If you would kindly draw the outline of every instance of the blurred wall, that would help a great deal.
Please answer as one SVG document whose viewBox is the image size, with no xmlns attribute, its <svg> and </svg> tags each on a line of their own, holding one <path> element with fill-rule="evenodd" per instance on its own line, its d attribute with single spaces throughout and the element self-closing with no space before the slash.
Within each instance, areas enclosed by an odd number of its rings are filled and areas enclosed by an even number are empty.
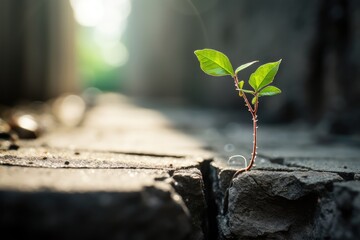
<svg viewBox="0 0 360 240">
<path fill-rule="evenodd" d="M 261 113 L 267 121 L 289 121 L 302 118 L 318 121 L 331 115 L 336 115 L 340 112 L 344 113 L 351 111 L 352 119 L 359 110 L 360 46 L 360 2 L 356 0 L 307 0 L 303 1 L 291 0 L 286 1 L 236 0 L 221 1 L 217 0 L 195 0 L 191 1 L 169 0 L 133 0 L 127 35 L 130 58 L 128 69 L 128 91 L 136 96 L 169 99 L 185 99 L 193 103 L 224 108 L 233 107 L 243 109 L 243 104 L 234 91 L 232 80 L 228 78 L 213 78 L 202 73 L 192 51 L 203 48 L 214 48 L 226 53 L 236 67 L 243 63 L 257 59 L 262 63 L 284 59 L 275 82 L 283 91 L 282 95 L 264 100 L 261 104 Z M 255 67 L 240 73 L 239 77 L 246 80 Z"/>
<path fill-rule="evenodd" d="M 360 116 L 360 2 L 356 0 L 275 0 L 271 1 L 255 0 L 131 0 L 132 10 L 129 19 L 124 41 L 129 51 L 129 61 L 125 67 L 126 79 L 122 91 L 137 97 L 179 102 L 203 106 L 235 109 L 240 112 L 246 110 L 236 93 L 231 78 L 215 78 L 206 75 L 201 71 L 193 50 L 205 48 L 213 48 L 225 52 L 234 64 L 234 68 L 248 61 L 258 60 L 262 63 L 283 59 L 275 84 L 284 91 L 281 95 L 261 101 L 261 113 L 263 122 L 287 122 L 300 119 L 307 119 L 313 122 L 322 123 L 341 133 L 348 133 L 360 128 L 358 123 Z M 12 104 L 22 99 L 37 100 L 46 99 L 65 92 L 78 90 L 79 80 L 76 76 L 75 26 L 72 10 L 68 0 L 0 0 L 0 104 Z M 240 73 L 239 78 L 246 80 L 255 67 Z"/>
<path fill-rule="evenodd" d="M 0 104 L 13 104 L 22 100 L 44 100 L 57 95 L 66 91 L 74 91 L 78 88 L 75 79 L 75 75 L 74 26 L 72 12 L 68 1 L 28 0 L 0 0 Z"/>
</svg>

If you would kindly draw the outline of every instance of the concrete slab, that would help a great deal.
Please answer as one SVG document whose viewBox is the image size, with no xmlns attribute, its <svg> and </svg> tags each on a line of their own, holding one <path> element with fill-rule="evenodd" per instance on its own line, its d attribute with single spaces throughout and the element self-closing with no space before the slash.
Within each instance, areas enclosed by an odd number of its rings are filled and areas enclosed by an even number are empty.
<svg viewBox="0 0 360 240">
<path fill-rule="evenodd" d="M 269 159 L 259 157 L 255 166 L 251 171 L 243 173 L 234 179 L 228 194 L 228 199 L 225 199 L 225 194 L 230 184 L 233 175 L 238 168 L 244 166 L 229 166 L 223 158 L 211 163 L 214 195 L 219 209 L 218 220 L 220 235 L 220 239 L 247 239 L 251 238 L 304 239 L 335 237 L 335 239 L 358 239 L 358 232 L 355 228 L 359 226 L 358 219 L 352 214 L 357 212 L 360 204 L 357 200 L 359 181 L 348 181 L 356 178 L 359 174 L 358 159 L 317 158 L 289 158 Z M 351 217 L 342 217 L 347 215 L 344 211 L 351 212 Z"/>
<path fill-rule="evenodd" d="M 170 121 L 157 111 L 138 107 L 118 95 L 103 95 L 96 106 L 88 111 L 79 127 L 71 128 L 57 128 L 32 141 L 19 141 L 20 148 L 16 151 L 0 151 L 0 195 L 1 207 L 6 209 L 6 217 L 1 218 L 1 225 L 6 227 L 5 235 L 17 228 L 22 228 L 28 237 L 40 238 L 45 235 L 49 239 L 65 239 L 69 238 L 90 239 L 182 239 L 203 240 L 206 226 L 206 207 L 201 170 L 201 163 L 206 159 L 212 157 L 212 153 L 206 150 L 204 143 L 175 129 Z M 94 232 L 98 227 L 110 231 L 101 237 Z M 79 226 L 81 216 L 91 220 L 86 227 Z M 51 227 L 47 226 L 53 214 L 58 219 Z M 23 216 L 25 220 L 18 223 L 12 216 Z M 20 215 L 17 209 L 25 209 L 29 212 Z M 111 203 L 105 210 L 101 204 L 107 204 L 107 200 Z M 107 218 L 96 220 L 97 214 Z M 192 193 L 185 190 L 190 188 L 194 189 Z M 59 207 L 67 211 L 58 211 Z M 35 219 L 31 224 L 26 222 Z M 42 216 L 36 216 L 37 211 Z M 74 226 L 69 228 L 68 223 Z M 87 233 L 86 228 L 90 229 Z"/>
<path fill-rule="evenodd" d="M 0 166 L 0 197 L 1 215 L 0 219 L 1 235 L 3 239 L 22 239 L 26 238 L 39 239 L 161 239 L 187 239 L 191 231 L 191 221 L 187 210 L 180 196 L 176 194 L 170 185 L 155 180 L 161 178 L 168 177 L 166 172 L 158 170 L 149 170 L 99 169 L 63 169 L 31 168 Z"/>
<path fill-rule="evenodd" d="M 211 156 L 212 152 L 207 151 L 207 145 L 203 142 L 175 129 L 174 125 L 168 118 L 158 111 L 137 106 L 121 95 L 111 94 L 104 94 L 99 97 L 96 105 L 87 112 L 80 126 L 73 128 L 58 128 L 42 136 L 35 141 L 21 143 L 25 145 L 37 147 L 43 145 L 53 148 L 85 150 L 98 151 L 109 151 L 121 153 L 138 153 L 143 155 L 178 156 Z"/>
<path fill-rule="evenodd" d="M 336 183 L 334 186 L 334 197 L 336 205 L 336 217 L 330 233 L 333 237 L 333 239 L 360 239 L 360 185 L 360 181 L 347 181 L 349 182 Z"/>
<path fill-rule="evenodd" d="M 215 198 L 218 206 L 218 220 L 220 235 L 220 239 L 249 239 L 254 238 L 297 239 L 311 239 L 316 236 L 321 238 L 327 235 L 320 230 L 328 229 L 333 221 L 334 217 L 332 213 L 328 213 L 330 208 L 334 205 L 334 201 L 330 196 L 333 183 L 343 181 L 343 179 L 338 173 L 312 171 L 287 167 L 283 166 L 277 170 L 272 167 L 270 169 L 254 170 L 240 174 L 237 178 L 233 179 L 232 185 L 228 192 L 228 198 L 225 197 L 228 186 L 229 188 L 231 178 L 235 171 L 233 168 L 219 168 L 219 164 L 212 163 L 212 177 L 215 178 L 213 188 Z M 313 221 L 317 223 L 318 228 L 312 226 Z"/>
<path fill-rule="evenodd" d="M 59 238 L 96 239 L 102 238 L 115 239 L 182 239 L 201 240 L 219 235 L 219 239 L 247 239 L 251 238 L 300 239 L 327 238 L 336 231 L 356 234 L 357 217 L 343 218 L 340 214 L 347 214 L 348 199 L 357 199 L 357 182 L 348 180 L 360 179 L 359 149 L 340 143 L 320 143 L 311 130 L 295 126 L 286 127 L 262 126 L 260 121 L 258 158 L 252 171 L 240 175 L 233 181 L 225 205 L 224 197 L 234 172 L 245 164 L 241 161 L 234 161 L 232 166 L 227 163 L 228 157 L 238 154 L 250 156 L 252 137 L 251 127 L 233 122 L 218 112 L 207 111 L 167 110 L 160 112 L 135 106 L 125 99 L 112 95 L 101 101 L 87 113 L 81 125 L 76 128 L 60 128 L 46 134 L 34 141 L 19 141 L 20 148 L 16 151 L 0 151 L 0 205 L 6 214 L 0 217 L 1 227 L 5 226 L 7 230 L 1 231 L 19 238 L 28 237 L 55 239 Z M 349 202 L 352 211 L 356 212 L 359 205 L 358 200 Z M 207 160 L 220 156 L 210 164 Z M 98 234 L 94 229 L 105 229 Z M 346 229 L 344 222 L 352 227 Z M 17 233 L 18 227 L 25 230 Z"/>
<path fill-rule="evenodd" d="M 298 167 L 318 171 L 332 172 L 341 173 L 348 173 L 353 174 L 360 173 L 360 157 L 352 158 L 340 158 L 328 157 L 326 158 L 285 158 L 283 163 L 285 164 L 283 165 Z"/>
<path fill-rule="evenodd" d="M 188 222 L 181 222 L 177 227 L 185 227 L 180 232 L 179 239 L 185 239 L 198 240 L 203 239 L 204 234 L 203 229 L 206 219 L 204 214 L 206 210 L 200 165 L 202 158 L 196 157 L 167 157 L 140 155 L 131 155 L 115 153 L 53 149 L 41 147 L 37 148 L 22 148 L 17 151 L 6 151 L 0 152 L 0 193 L 0 198 L 6 199 L 8 195 L 16 194 L 19 199 L 17 204 L 24 208 L 30 208 L 29 204 L 33 204 L 33 200 L 40 196 L 47 195 L 49 191 L 54 198 L 49 197 L 58 206 L 57 201 L 65 195 L 74 201 L 78 198 L 82 199 L 78 193 L 83 193 L 91 198 L 96 192 L 101 195 L 105 192 L 116 193 L 127 198 L 126 193 L 141 195 L 145 194 L 148 188 L 161 188 L 161 193 L 168 192 L 172 194 L 175 206 L 179 205 L 183 211 L 183 216 L 177 215 L 169 208 L 169 213 L 153 212 L 159 215 L 156 220 L 151 218 L 151 221 L 171 221 L 163 216 L 184 219 Z M 29 228 L 27 234 L 36 237 L 44 232 L 40 229 L 45 227 L 46 218 L 41 218 L 39 224 L 37 232 Z M 56 232 L 65 226 L 61 224 L 54 227 L 47 237 L 52 238 L 55 233 L 61 236 L 69 236 Z M 119 198 L 117 201 L 122 202 L 126 208 L 143 208 L 139 202 L 129 204 Z M 9 203 L 5 203 L 1 206 L 8 209 L 8 213 L 12 212 L 16 215 L 16 208 Z M 77 204 L 66 206 L 73 211 L 82 214 Z M 103 222 L 95 222 L 99 226 L 106 224 L 116 224 L 109 219 Z M 48 209 L 58 214 L 61 222 L 67 221 L 64 216 L 54 210 Z M 119 234 L 136 234 L 136 231 L 128 233 L 124 229 L 119 228 Z M 10 229 L 14 227 L 7 219 L 3 219 L 5 225 Z M 79 234 L 80 239 L 85 239 L 83 233 L 77 233 L 75 228 L 71 230 L 75 235 Z M 196 189 L 196 194 L 191 194 L 183 189 L 191 188 Z M 171 235 L 160 235 L 155 238 L 172 239 Z M 154 239 L 145 233 L 138 239 Z M 167 226 L 163 229 L 158 226 L 158 232 L 168 231 Z M 168 208 L 166 202 L 159 202 L 161 207 Z M 153 223 L 143 222 L 148 228 Z M 128 216 L 143 221 L 140 217 L 135 216 Z M 110 236 L 116 236 L 116 232 L 109 232 Z M 134 237 L 130 235 L 121 239 L 130 239 Z M 117 211 L 114 205 L 113 210 L 109 209 L 107 211 Z M 143 209 L 142 214 L 146 214 L 147 209 Z M 33 208 L 41 208 L 41 204 Z M 177 219 L 174 224 L 170 228 L 175 227 Z M 191 207 L 195 204 L 197 208 Z M 73 219 L 78 217 L 72 215 Z M 173 229 L 173 234 L 177 231 Z"/>
<path fill-rule="evenodd" d="M 61 169 L 39 168 L 29 168 L 9 166 L 0 166 L 0 189 L 12 190 L 28 192 L 37 191 L 79 192 L 85 192 L 90 191 L 94 192 L 98 191 L 102 191 L 106 192 L 111 191 L 120 192 L 118 191 L 129 192 L 140 191 L 146 186 L 154 185 L 157 179 L 164 179 L 170 177 L 168 173 L 164 170 L 157 170 L 143 169 L 139 170 L 133 169 L 118 169 L 114 170 L 110 169 Z"/>
<path fill-rule="evenodd" d="M 200 163 L 204 159 L 199 157 L 169 157 L 141 155 L 91 151 L 87 150 L 79 150 L 57 149 L 40 147 L 36 148 L 32 147 L 28 148 L 23 147 L 16 151 L 6 151 L 0 152 L 0 164 L 12 165 L 13 166 L 36 167 L 59 168 L 92 168 L 96 169 L 103 168 L 143 169 L 165 169 L 170 170 L 188 168 L 200 168 Z"/>
<path fill-rule="evenodd" d="M 204 239 L 208 239 L 209 235 L 208 218 L 208 209 L 205 196 L 205 188 L 202 173 L 199 169 L 192 168 L 194 169 L 185 169 L 177 170 L 172 174 L 173 184 L 172 184 L 177 193 L 182 196 L 184 202 L 191 215 L 193 229 L 192 236 L 188 239 L 198 239 L 196 240 Z"/>
<path fill-rule="evenodd" d="M 124 129 L 112 128 L 108 128 L 104 129 L 83 127 L 75 129 L 62 129 L 52 132 L 33 142 L 33 146 L 45 145 L 52 148 L 70 149 L 102 151 L 107 151 L 123 153 L 136 153 L 145 155 L 176 156 L 174 157 L 187 156 L 208 156 L 212 154 L 204 148 L 207 146 L 195 139 L 173 129 L 140 129 L 127 129 L 124 125 Z"/>
</svg>

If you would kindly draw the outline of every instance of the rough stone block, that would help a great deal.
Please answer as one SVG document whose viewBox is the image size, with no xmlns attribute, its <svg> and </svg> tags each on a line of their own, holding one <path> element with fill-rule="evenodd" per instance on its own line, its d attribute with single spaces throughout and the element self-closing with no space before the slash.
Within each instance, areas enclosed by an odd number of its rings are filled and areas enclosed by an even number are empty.
<svg viewBox="0 0 360 240">
<path fill-rule="evenodd" d="M 203 178 L 202 174 L 199 169 L 191 169 L 177 170 L 173 173 L 172 177 L 174 181 L 173 186 L 177 193 L 181 195 L 183 200 L 189 211 L 191 216 L 193 229 L 191 236 L 189 239 L 194 240 L 199 240 L 204 239 L 204 234 L 206 235 L 208 231 L 207 220 L 207 206 L 205 196 L 205 192 Z"/>
<path fill-rule="evenodd" d="M 282 161 L 275 163 L 265 159 L 259 161 L 255 169 L 241 174 L 233 180 L 232 185 L 229 189 L 228 198 L 224 200 L 225 193 L 230 184 L 231 178 L 236 169 L 227 165 L 219 159 L 211 164 L 211 176 L 213 180 L 214 197 L 218 207 L 218 213 L 217 218 L 219 230 L 219 239 L 229 240 L 238 239 L 358 239 L 358 231 L 354 229 L 359 227 L 357 213 L 360 208 L 360 203 L 358 199 L 359 181 L 346 181 L 350 179 L 344 178 L 344 174 L 358 174 L 357 161 L 345 160 L 337 164 L 330 162 L 317 171 L 302 167 L 286 164 Z M 343 164 L 347 164 L 347 169 L 340 168 Z M 314 165 L 321 166 L 321 160 Z"/>
<path fill-rule="evenodd" d="M 150 156 L 145 154 L 129 154 L 115 153 L 103 151 L 75 150 L 46 148 L 42 147 L 22 147 L 16 151 L 8 151 L 0 152 L 0 164 L 5 164 L 14 166 L 35 167 L 60 168 L 98 168 L 141 169 L 162 169 L 171 170 L 189 168 L 199 168 L 200 163 L 203 159 L 199 157 L 170 157 L 158 155 L 154 156 Z"/>
<path fill-rule="evenodd" d="M 343 180 L 335 173 L 303 172 L 276 172 L 252 171 L 247 173 L 242 174 L 233 181 L 233 186 L 229 189 L 228 210 L 223 217 L 220 217 L 220 227 L 226 238 L 233 236 L 240 237 L 244 239 L 261 237 L 283 239 L 311 238 L 313 233 L 312 229 L 313 215 L 318 203 L 321 194 L 325 189 L 327 185 L 335 181 Z"/>
<path fill-rule="evenodd" d="M 346 182 L 338 183 L 334 184 L 334 197 L 336 205 L 336 217 L 333 225 L 332 226 L 331 233 L 332 239 L 338 239 L 336 240 L 345 239 L 360 239 L 360 181 L 350 181 Z"/>
<path fill-rule="evenodd" d="M 0 219 L 1 235 L 3 239 L 22 239 L 26 238 L 37 239 L 140 239 L 188 239 L 191 229 L 191 224 L 189 214 L 180 196 L 176 194 L 170 185 L 156 180 L 169 176 L 166 172 L 158 170 L 98 169 L 63 169 L 29 168 L 6 166 L 0 166 L 0 203 L 1 215 Z"/>
</svg>

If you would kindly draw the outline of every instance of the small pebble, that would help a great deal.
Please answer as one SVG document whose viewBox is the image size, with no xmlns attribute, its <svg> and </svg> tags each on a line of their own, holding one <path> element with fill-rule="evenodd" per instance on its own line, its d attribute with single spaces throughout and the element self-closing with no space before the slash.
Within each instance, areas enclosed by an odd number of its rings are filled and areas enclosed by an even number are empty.
<svg viewBox="0 0 360 240">
<path fill-rule="evenodd" d="M 7 140 L 11 140 L 11 134 L 8 132 L 0 132 L 0 139 Z"/>
<path fill-rule="evenodd" d="M 18 150 L 19 149 L 19 145 L 13 143 L 11 144 L 10 145 L 8 149 L 11 150 Z"/>
<path fill-rule="evenodd" d="M 25 114 L 21 115 L 15 115 L 12 120 L 11 124 L 13 129 L 21 139 L 34 139 L 38 137 L 40 130 L 39 123 L 35 116 L 28 114 Z"/>
</svg>

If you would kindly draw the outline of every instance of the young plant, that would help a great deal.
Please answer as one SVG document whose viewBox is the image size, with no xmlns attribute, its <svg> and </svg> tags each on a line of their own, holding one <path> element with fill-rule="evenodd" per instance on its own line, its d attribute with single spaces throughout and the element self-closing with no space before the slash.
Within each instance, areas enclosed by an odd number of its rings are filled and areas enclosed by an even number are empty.
<svg viewBox="0 0 360 240">
<path fill-rule="evenodd" d="M 267 63 L 258 67 L 256 71 L 251 74 L 248 82 L 252 89 L 253 90 L 244 89 L 244 80 L 239 81 L 237 74 L 242 70 L 259 61 L 254 61 L 241 65 L 234 71 L 229 59 L 226 55 L 218 51 L 211 49 L 204 49 L 202 50 L 197 50 L 194 52 L 198 59 L 199 60 L 201 69 L 207 74 L 213 76 L 231 76 L 233 79 L 235 84 L 235 88 L 238 92 L 239 96 L 243 99 L 248 110 L 251 113 L 253 125 L 253 146 L 250 160 L 248 166 L 246 159 L 242 156 L 245 161 L 245 167 L 236 171 L 233 177 L 234 178 L 242 172 L 250 170 L 254 164 L 257 153 L 257 124 L 258 118 L 257 114 L 259 105 L 259 98 L 265 96 L 272 96 L 281 93 L 280 89 L 274 86 L 270 85 L 273 81 L 276 74 L 279 68 L 281 61 Z M 251 104 L 246 95 L 251 95 L 252 97 Z"/>
</svg>

